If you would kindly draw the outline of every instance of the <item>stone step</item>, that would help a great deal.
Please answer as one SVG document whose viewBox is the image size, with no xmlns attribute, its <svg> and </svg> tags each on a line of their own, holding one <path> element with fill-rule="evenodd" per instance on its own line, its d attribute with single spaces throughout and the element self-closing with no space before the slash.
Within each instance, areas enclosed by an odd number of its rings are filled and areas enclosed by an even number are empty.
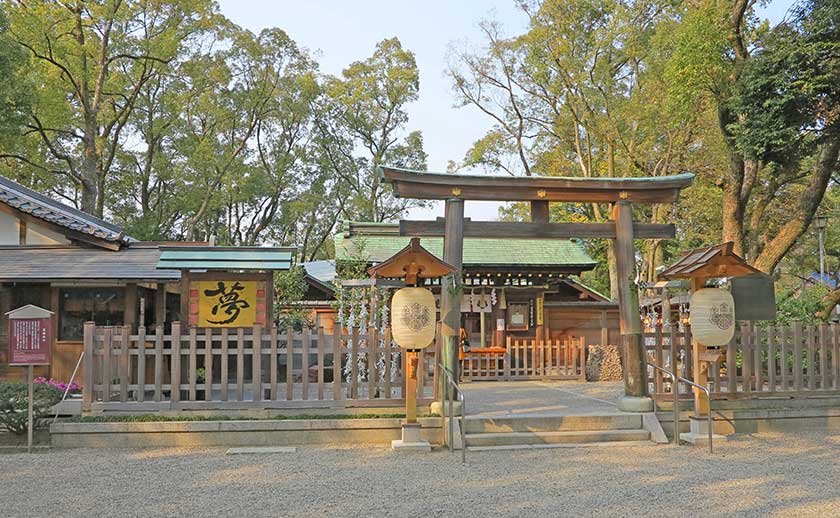
<svg viewBox="0 0 840 518">
<path fill-rule="evenodd" d="M 641 441 L 650 440 L 650 433 L 643 429 L 620 429 L 616 430 L 588 430 L 537 432 L 475 433 L 465 435 L 466 445 L 470 447 L 521 445 L 598 443 L 616 441 Z"/>
<path fill-rule="evenodd" d="M 544 449 L 573 448 L 587 448 L 592 447 L 596 448 L 622 446 L 656 446 L 656 444 L 648 440 L 634 441 L 629 440 L 625 441 L 592 442 L 584 443 L 564 443 L 542 444 L 520 444 L 493 446 L 470 446 L 466 449 L 470 452 L 495 451 L 539 450 Z"/>
<path fill-rule="evenodd" d="M 470 434 L 487 433 L 527 432 L 582 431 L 613 430 L 642 429 L 642 414 L 624 413 L 615 414 L 564 416 L 557 415 L 531 416 L 470 417 L 466 419 L 466 433 Z"/>
</svg>

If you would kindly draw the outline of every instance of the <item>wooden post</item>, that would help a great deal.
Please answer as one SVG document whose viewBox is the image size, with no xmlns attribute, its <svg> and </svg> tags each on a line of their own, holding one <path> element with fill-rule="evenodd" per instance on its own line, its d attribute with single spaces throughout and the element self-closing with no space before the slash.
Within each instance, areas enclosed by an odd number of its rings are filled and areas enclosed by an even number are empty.
<svg viewBox="0 0 840 518">
<path fill-rule="evenodd" d="M 613 213 L 616 229 L 615 251 L 617 263 L 621 341 L 624 363 L 625 396 L 640 398 L 647 396 L 646 364 L 641 331 L 641 321 L 638 294 L 636 283 L 636 268 L 632 213 L 632 206 L 630 202 L 623 200 L 615 203 Z"/>
<path fill-rule="evenodd" d="M 406 365 L 407 369 L 406 378 L 406 423 L 417 423 L 417 404 L 416 400 L 417 388 L 418 356 L 418 352 L 411 350 L 406 351 L 407 360 Z"/>
<path fill-rule="evenodd" d="M 164 325 L 166 318 L 166 283 L 156 283 L 155 302 L 155 325 Z"/>
<path fill-rule="evenodd" d="M 178 320 L 184 322 L 189 326 L 190 292 L 190 276 L 189 271 L 184 270 L 182 274 L 179 287 L 180 295 L 180 299 L 179 316 Z"/>
<path fill-rule="evenodd" d="M 274 323 L 274 300 L 275 296 L 274 277 L 274 271 L 270 271 L 266 273 L 266 302 L 265 300 L 266 308 L 265 326 L 272 326 Z"/>
<path fill-rule="evenodd" d="M 601 346 L 604 347 L 612 344 L 609 344 L 609 330 L 608 326 L 609 322 L 606 309 L 600 312 L 600 323 L 601 329 L 600 334 Z"/>
<path fill-rule="evenodd" d="M 480 347 L 485 349 L 486 345 L 486 323 L 485 312 L 481 310 L 480 315 Z"/>
<path fill-rule="evenodd" d="M 531 222 L 536 223 L 549 223 L 549 205 L 548 201 L 530 201 L 530 208 Z"/>
<path fill-rule="evenodd" d="M 181 401 L 180 395 L 181 377 L 181 323 L 178 321 L 174 321 L 171 327 L 171 345 L 170 401 L 174 403 Z M 164 326 L 158 325 L 156 329 L 155 381 L 155 401 L 161 401 L 161 394 L 163 358 Z"/>
<path fill-rule="evenodd" d="M 701 356 L 706 352 L 706 347 L 692 338 L 692 355 L 693 381 L 698 384 L 704 386 L 708 385 L 708 364 L 701 360 Z M 695 413 L 696 416 L 701 416 L 708 415 L 709 409 L 709 402 L 704 392 L 694 387 Z M 692 283 L 691 292 L 693 293 L 704 287 L 707 278 L 691 278 Z M 729 371 L 730 367 L 727 364 L 727 375 L 730 375 Z M 735 370 L 733 367 L 732 377 L 735 378 Z M 746 362 L 746 359 L 741 360 Z"/>
<path fill-rule="evenodd" d="M 84 329 L 85 364 L 84 377 L 82 380 L 82 409 L 86 412 L 90 412 L 93 401 L 93 362 L 94 334 L 96 331 L 96 323 L 92 322 L 85 322 Z"/>
<path fill-rule="evenodd" d="M 28 410 L 27 437 L 27 452 L 31 454 L 32 453 L 33 439 L 34 417 L 34 368 L 31 364 L 27 366 L 28 400 L 27 404 Z"/>
<path fill-rule="evenodd" d="M 137 314 L 138 292 L 136 283 L 130 283 L 126 285 L 125 291 L 124 324 L 133 330 L 137 323 Z M 140 324 L 145 325 L 145 322 Z"/>
<path fill-rule="evenodd" d="M 252 332 L 252 383 L 253 401 L 263 401 L 262 378 L 262 326 L 254 324 Z"/>
<path fill-rule="evenodd" d="M 461 307 L 460 292 L 454 294 L 450 291 L 452 286 L 448 282 L 443 282 L 441 292 L 441 315 L 442 319 L 441 334 L 443 341 L 442 357 L 444 366 L 452 372 L 455 379 L 458 379 L 458 340 L 461 317 L 460 307 Z M 450 199 L 445 201 L 445 210 L 444 261 L 456 269 L 452 275 L 459 283 L 462 275 L 463 253 L 464 201 L 460 199 Z M 438 392 L 444 394 L 443 390 Z M 441 375 L 441 380 L 445 379 Z"/>
</svg>

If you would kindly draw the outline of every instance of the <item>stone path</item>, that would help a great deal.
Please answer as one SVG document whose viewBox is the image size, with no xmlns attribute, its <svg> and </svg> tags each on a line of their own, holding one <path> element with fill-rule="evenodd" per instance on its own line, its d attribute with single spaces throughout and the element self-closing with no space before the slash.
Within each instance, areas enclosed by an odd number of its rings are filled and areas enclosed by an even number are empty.
<svg viewBox="0 0 840 518">
<path fill-rule="evenodd" d="M 494 416 L 513 415 L 592 415 L 618 412 L 615 404 L 623 392 L 623 382 L 604 382 L 592 383 L 572 381 L 536 381 L 492 382 L 464 382 L 461 386 L 465 394 L 468 415 Z"/>
</svg>

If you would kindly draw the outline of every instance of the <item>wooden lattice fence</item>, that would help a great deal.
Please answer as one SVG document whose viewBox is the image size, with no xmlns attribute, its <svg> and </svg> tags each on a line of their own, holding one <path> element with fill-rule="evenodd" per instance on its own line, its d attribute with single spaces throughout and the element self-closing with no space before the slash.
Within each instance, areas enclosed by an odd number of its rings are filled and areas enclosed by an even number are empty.
<svg viewBox="0 0 840 518">
<path fill-rule="evenodd" d="M 765 326 L 743 321 L 730 344 L 720 349 L 725 358 L 720 363 L 712 364 L 709 374 L 709 381 L 715 399 L 778 397 L 803 397 L 840 395 L 840 324 L 803 325 L 797 322 L 782 326 Z M 659 325 L 654 332 L 645 334 L 648 360 L 671 370 L 675 364 L 683 376 L 691 378 L 692 358 L 693 351 L 690 345 L 690 328 L 680 332 L 675 328 L 663 330 Z M 657 375 L 648 369 L 651 393 L 666 400 L 672 398 L 668 377 Z"/>
<path fill-rule="evenodd" d="M 569 337 L 553 340 L 519 339 L 508 336 L 503 353 L 464 353 L 461 362 L 461 379 L 466 381 L 489 380 L 511 381 L 518 380 L 585 380 L 585 346 L 583 337 Z"/>
<path fill-rule="evenodd" d="M 305 329 L 301 332 L 256 327 L 235 329 L 183 328 L 176 321 L 167 334 L 161 326 L 148 330 L 142 326 L 134 333 L 127 327 L 99 327 L 86 323 L 84 337 L 86 378 L 83 390 L 85 409 L 96 411 L 169 410 L 215 410 L 249 408 L 329 408 L 402 406 L 405 401 L 405 356 L 392 340 L 389 327 L 381 334 L 375 329 Z M 417 397 L 420 404 L 429 404 L 435 396 L 435 346 L 421 353 Z"/>
</svg>

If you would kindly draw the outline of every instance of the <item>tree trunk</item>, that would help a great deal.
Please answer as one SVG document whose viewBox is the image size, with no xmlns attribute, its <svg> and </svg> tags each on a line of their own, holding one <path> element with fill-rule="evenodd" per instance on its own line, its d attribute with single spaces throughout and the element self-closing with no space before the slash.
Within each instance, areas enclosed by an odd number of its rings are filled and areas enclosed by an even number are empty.
<svg viewBox="0 0 840 518">
<path fill-rule="evenodd" d="M 840 136 L 836 136 L 827 142 L 820 151 L 807 188 L 799 198 L 798 208 L 792 213 L 790 221 L 782 227 L 774 238 L 766 244 L 757 259 L 753 262 L 753 266 L 767 273 L 771 273 L 810 225 L 824 195 L 832 174 L 838 166 L 838 156 L 840 152 Z"/>
<path fill-rule="evenodd" d="M 742 191 L 744 175 L 744 161 L 737 155 L 735 149 L 730 149 L 730 171 L 724 180 L 723 193 L 722 222 L 722 242 L 734 242 L 733 252 L 742 256 L 744 249 L 744 205 L 742 195 Z"/>
<path fill-rule="evenodd" d="M 99 179 L 97 163 L 98 159 L 96 147 L 96 127 L 95 123 L 88 122 L 85 126 L 85 132 L 83 136 L 83 160 L 80 175 L 82 180 L 80 185 L 81 191 L 81 210 L 91 215 L 102 216 L 96 211 L 99 204 Z"/>
</svg>

